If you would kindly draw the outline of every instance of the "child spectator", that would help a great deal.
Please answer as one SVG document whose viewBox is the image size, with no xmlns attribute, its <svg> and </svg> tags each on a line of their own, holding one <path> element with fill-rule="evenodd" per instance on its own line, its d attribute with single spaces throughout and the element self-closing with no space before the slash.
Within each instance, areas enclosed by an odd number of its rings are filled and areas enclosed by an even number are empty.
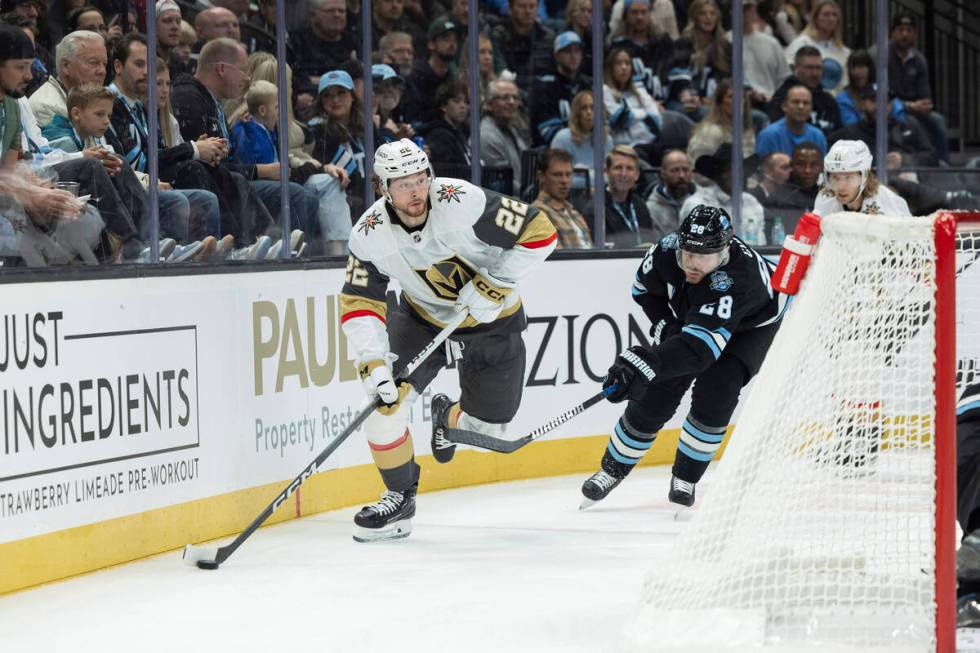
<svg viewBox="0 0 980 653">
<path fill-rule="evenodd" d="M 278 90 L 275 85 L 262 79 L 252 83 L 245 96 L 250 117 L 235 124 L 231 133 L 232 141 L 236 159 L 249 166 L 259 163 L 269 163 L 278 161 L 276 130 L 278 126 L 279 114 Z"/>
<path fill-rule="evenodd" d="M 57 114 L 49 128 L 49 139 L 51 147 L 69 152 L 80 152 L 90 147 L 100 146 L 106 149 L 112 149 L 106 144 L 105 135 L 109 127 L 115 96 L 113 92 L 102 86 L 87 84 L 72 89 L 69 93 L 67 101 L 69 120 Z"/>
</svg>

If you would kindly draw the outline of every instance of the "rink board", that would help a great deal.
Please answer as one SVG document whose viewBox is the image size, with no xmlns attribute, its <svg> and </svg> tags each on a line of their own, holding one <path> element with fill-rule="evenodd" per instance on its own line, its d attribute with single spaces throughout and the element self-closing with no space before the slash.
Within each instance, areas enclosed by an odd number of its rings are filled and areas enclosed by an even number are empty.
<svg viewBox="0 0 980 653">
<path fill-rule="evenodd" d="M 345 276 L 342 268 L 254 273 L 5 285 L 0 355 L 0 539 L 0 593 L 116 564 L 240 531 L 340 431 L 359 407 L 363 396 L 338 319 L 338 294 Z M 647 339 L 648 322 L 630 298 L 630 284 L 638 262 L 635 257 L 581 261 L 550 261 L 521 287 L 528 314 L 526 387 L 522 407 L 509 432 L 517 437 L 593 394 L 615 353 Z M 431 392 L 458 394 L 456 371 L 448 368 L 412 409 L 412 430 L 423 471 L 421 491 L 482 483 L 595 470 L 621 406 L 599 405 L 524 450 L 510 455 L 461 450 L 451 465 L 435 465 L 428 453 Z M 357 433 L 275 515 L 272 522 L 376 499 L 382 487 L 362 434 Z M 685 410 L 679 410 L 644 463 L 670 463 Z"/>
</svg>

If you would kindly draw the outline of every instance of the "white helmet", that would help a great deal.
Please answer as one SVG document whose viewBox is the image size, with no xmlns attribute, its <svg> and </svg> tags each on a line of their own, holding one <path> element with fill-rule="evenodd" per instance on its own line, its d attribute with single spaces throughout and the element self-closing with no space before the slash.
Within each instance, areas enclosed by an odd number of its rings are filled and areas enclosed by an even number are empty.
<svg viewBox="0 0 980 653">
<path fill-rule="evenodd" d="M 824 171 L 828 173 L 835 172 L 867 172 L 872 168 L 873 158 L 866 144 L 862 141 L 839 140 L 831 147 L 824 160 Z"/>
<path fill-rule="evenodd" d="M 425 152 L 412 141 L 406 138 L 396 141 L 382 144 L 376 150 L 374 160 L 374 172 L 378 176 L 381 189 L 384 197 L 390 204 L 391 198 L 388 189 L 389 181 L 427 170 L 430 177 L 435 177 L 428 158 Z"/>
</svg>

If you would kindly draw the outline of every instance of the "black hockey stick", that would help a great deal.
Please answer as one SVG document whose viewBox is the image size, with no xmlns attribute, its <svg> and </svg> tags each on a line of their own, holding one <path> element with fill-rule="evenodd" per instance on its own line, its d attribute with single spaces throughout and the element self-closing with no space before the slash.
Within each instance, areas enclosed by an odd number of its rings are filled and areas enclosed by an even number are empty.
<svg viewBox="0 0 980 653">
<path fill-rule="evenodd" d="M 221 547 L 186 544 L 182 557 L 185 564 L 205 569 L 215 569 L 236 551 L 246 539 L 252 535 L 308 478 L 317 472 L 319 468 L 326 460 L 367 418 L 380 404 L 380 399 L 376 398 L 372 403 L 357 413 L 348 427 L 331 441 L 329 445 L 296 477 L 275 498 L 231 543 Z M 460 311 L 457 315 L 399 374 L 396 384 L 404 380 L 422 364 L 432 352 L 438 348 L 467 317 L 467 311 Z"/>
<path fill-rule="evenodd" d="M 465 444 L 500 453 L 512 453 L 539 438 L 603 400 L 615 389 L 615 385 L 603 390 L 532 431 L 527 435 L 515 440 L 507 440 L 468 430 L 454 429 L 446 429 L 445 435 L 446 439 L 459 444 Z"/>
</svg>

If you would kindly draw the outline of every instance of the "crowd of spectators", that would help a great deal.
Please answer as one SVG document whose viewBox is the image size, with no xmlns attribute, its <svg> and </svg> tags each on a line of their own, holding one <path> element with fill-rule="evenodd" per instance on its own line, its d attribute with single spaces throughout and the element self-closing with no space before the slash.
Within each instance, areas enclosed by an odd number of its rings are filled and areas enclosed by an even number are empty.
<svg viewBox="0 0 980 653">
<path fill-rule="evenodd" d="M 485 187 L 520 197 L 545 211 L 558 228 L 562 248 L 593 248 L 594 185 L 605 184 L 605 243 L 614 247 L 644 247 L 677 227 L 686 210 L 700 202 L 732 208 L 730 157 L 733 134 L 741 134 L 745 182 L 741 208 L 743 237 L 759 245 L 779 239 L 814 202 L 827 147 L 839 139 L 862 140 L 875 152 L 875 50 L 850 49 L 845 41 L 841 8 L 836 0 L 744 0 L 743 43 L 744 91 L 743 124 L 735 130 L 729 3 L 716 0 L 605 0 L 601 98 L 593 98 L 592 0 L 497 0 L 481 2 L 477 28 L 479 98 L 469 94 L 468 4 L 463 0 L 373 0 L 369 53 L 362 49 L 362 4 L 357 0 L 287 1 L 285 62 L 276 61 L 276 0 L 156 0 L 156 43 L 146 42 L 145 0 L 0 0 L 0 93 L 4 97 L 0 119 L 0 259 L 5 265 L 149 261 L 153 238 L 163 261 L 262 260 L 282 255 L 340 255 L 374 185 L 365 163 L 366 128 L 374 144 L 409 137 L 429 152 L 437 175 L 470 176 L 470 102 L 479 102 L 480 156 Z M 887 46 L 891 99 L 888 130 L 888 167 L 943 165 L 950 157 L 944 121 L 933 105 L 928 66 L 916 46 L 919 28 L 914 14 L 895 13 Z M 892 184 L 916 212 L 975 204 L 971 194 L 933 187 L 913 174 L 900 174 Z M 151 229 L 149 124 L 158 123 L 159 229 Z M 603 171 L 593 169 L 594 112 L 602 111 Z M 371 124 L 364 125 L 364 57 L 372 64 Z M 282 182 L 278 126 L 285 112 L 288 181 Z M 283 190 L 291 213 L 290 233 L 283 232 L 279 215 Z M 280 105 L 277 84 L 280 65 L 287 69 L 286 104 Z M 156 92 L 160 115 L 148 116 L 148 95 Z M 148 70 L 149 47 L 157 53 L 157 70 Z"/>
</svg>

